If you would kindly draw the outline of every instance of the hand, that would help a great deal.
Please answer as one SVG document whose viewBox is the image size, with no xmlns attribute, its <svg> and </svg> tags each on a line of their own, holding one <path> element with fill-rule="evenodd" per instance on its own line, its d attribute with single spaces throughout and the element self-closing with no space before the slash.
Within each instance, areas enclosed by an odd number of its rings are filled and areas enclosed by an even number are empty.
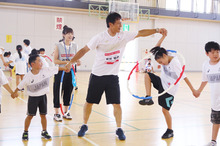
<svg viewBox="0 0 220 146">
<path fill-rule="evenodd" d="M 13 99 L 17 97 L 18 97 L 18 93 L 17 92 L 13 92 L 11 95 L 11 96 Z"/>
<path fill-rule="evenodd" d="M 77 66 L 80 66 L 81 65 L 81 61 L 79 60 L 77 60 L 76 64 L 77 62 Z"/>
<path fill-rule="evenodd" d="M 195 91 L 194 89 L 193 94 L 197 99 L 200 95 L 200 91 L 196 90 Z"/>
<path fill-rule="evenodd" d="M 160 28 L 159 31 L 159 33 L 163 35 L 163 36 L 167 36 L 167 30 L 164 28 Z"/>
<path fill-rule="evenodd" d="M 69 63 L 68 62 L 65 66 L 66 69 L 65 72 L 70 72 L 71 68 L 71 64 Z"/>
</svg>

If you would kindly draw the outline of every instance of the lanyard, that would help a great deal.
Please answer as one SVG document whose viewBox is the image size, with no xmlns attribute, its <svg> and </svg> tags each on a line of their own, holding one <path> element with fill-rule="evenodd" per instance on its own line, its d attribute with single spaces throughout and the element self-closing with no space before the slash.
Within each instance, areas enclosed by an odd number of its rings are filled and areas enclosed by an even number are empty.
<svg viewBox="0 0 220 146">
<path fill-rule="evenodd" d="M 70 56 L 70 46 L 69 49 L 69 53 L 67 55 L 67 51 L 66 46 L 64 41 L 63 44 L 64 42 L 64 47 L 66 55 L 66 57 L 68 60 L 69 61 L 70 61 L 68 55 L 69 54 Z"/>
</svg>

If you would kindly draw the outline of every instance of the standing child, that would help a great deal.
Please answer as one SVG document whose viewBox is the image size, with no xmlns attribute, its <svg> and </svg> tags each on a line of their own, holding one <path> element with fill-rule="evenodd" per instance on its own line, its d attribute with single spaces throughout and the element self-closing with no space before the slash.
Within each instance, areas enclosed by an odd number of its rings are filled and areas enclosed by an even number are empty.
<svg viewBox="0 0 220 146">
<path fill-rule="evenodd" d="M 24 52 L 27 56 L 31 53 L 32 49 L 30 45 L 30 40 L 26 39 L 23 40 L 24 46 L 24 51 L 23 49 Z"/>
<path fill-rule="evenodd" d="M 195 97 L 199 97 L 200 94 L 206 85 L 208 83 L 209 83 L 211 91 L 211 121 L 213 125 L 212 128 L 212 139 L 209 145 L 212 146 L 216 146 L 217 144 L 216 140 L 217 138 L 218 132 L 220 125 L 220 91 L 219 93 L 220 85 L 220 54 L 219 56 L 220 51 L 220 47 L 218 43 L 214 42 L 208 42 L 205 46 L 206 55 L 209 57 L 209 60 L 205 61 L 203 65 L 202 74 L 202 82 L 198 90 L 195 91 L 194 94 Z"/>
<path fill-rule="evenodd" d="M 6 59 L 6 63 L 8 63 L 12 58 L 10 50 L 9 52 L 5 52 L 4 55 L 4 56 Z M 8 65 L 10 72 L 10 78 L 9 76 L 8 80 L 12 80 L 12 71 L 14 67 L 14 63 L 13 62 L 9 64 Z"/>
<path fill-rule="evenodd" d="M 27 73 L 24 78 L 17 87 L 14 93 L 16 93 L 25 86 L 27 86 L 27 94 L 29 95 L 27 112 L 27 116 L 25 120 L 25 124 L 24 131 L 22 138 L 24 140 L 28 140 L 28 129 L 30 125 L 32 119 L 36 114 L 38 106 L 39 110 L 41 119 L 42 128 L 43 130 L 41 134 L 42 138 L 47 139 L 51 139 L 51 136 L 48 134 L 47 129 L 47 121 L 46 117 L 47 111 L 47 98 L 46 94 L 49 93 L 49 83 L 50 79 L 53 75 L 58 73 L 58 67 L 52 67 L 42 68 L 42 63 L 41 59 L 39 55 L 33 55 L 29 57 L 29 63 L 32 68 L 32 70 Z M 66 68 L 60 68 L 59 69 L 63 70 Z"/>
<path fill-rule="evenodd" d="M 181 65 L 177 57 L 170 56 L 166 50 L 160 46 L 163 40 L 164 40 L 166 36 L 164 33 L 162 37 L 157 43 L 156 47 L 153 48 L 149 51 L 155 56 L 155 60 L 160 64 L 162 65 L 161 73 L 160 77 L 150 72 L 146 73 L 145 78 L 145 85 L 147 96 L 145 97 L 151 96 L 151 82 L 158 91 L 158 93 L 162 93 L 164 90 L 168 89 L 170 85 L 171 85 L 176 81 L 180 74 L 182 69 Z M 179 86 L 179 84 L 177 84 L 171 89 L 166 93 L 158 97 L 158 102 L 161 107 L 162 105 L 162 111 L 164 115 L 166 121 L 167 127 L 167 131 L 163 134 L 162 138 L 165 139 L 172 137 L 173 137 L 172 122 L 172 118 L 169 112 L 170 109 L 173 103 L 174 97 L 176 93 Z M 139 104 L 144 105 L 150 105 L 154 104 L 153 100 L 151 99 L 144 99 L 139 101 Z M 183 77 L 185 81 L 192 91 L 194 91 L 193 87 L 188 79 L 184 74 Z"/>
<path fill-rule="evenodd" d="M 8 86 L 8 81 L 2 70 L 0 68 L 0 114 L 1 112 L 1 100 L 2 96 L 1 91 L 1 86 L 2 84 L 4 88 L 5 88 L 12 96 L 13 92 L 9 85 Z M 18 96 L 18 94 L 14 94 L 13 97 L 13 98 Z"/>
<path fill-rule="evenodd" d="M 13 62 L 15 63 L 16 69 L 16 85 L 17 87 L 20 81 L 20 79 L 23 80 L 23 78 L 27 71 L 26 72 L 27 67 L 27 63 L 28 57 L 23 51 L 22 53 L 22 47 L 21 45 L 17 45 L 16 47 L 17 53 L 14 53 L 11 58 L 11 60 L 6 64 L 9 64 Z"/>
</svg>

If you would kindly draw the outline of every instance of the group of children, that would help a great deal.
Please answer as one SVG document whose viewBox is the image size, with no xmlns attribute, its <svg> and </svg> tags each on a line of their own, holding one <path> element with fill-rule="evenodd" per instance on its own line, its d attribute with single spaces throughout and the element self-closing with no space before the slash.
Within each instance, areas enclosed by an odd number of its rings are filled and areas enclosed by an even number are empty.
<svg viewBox="0 0 220 146">
<path fill-rule="evenodd" d="M 206 54 L 209 58 L 209 60 L 204 62 L 202 72 L 202 82 L 199 89 L 195 90 L 190 82 L 187 77 L 183 73 L 182 80 L 183 78 L 191 90 L 193 94 L 197 99 L 208 82 L 210 84 L 211 92 L 211 121 L 213 125 L 212 130 L 212 139 L 209 145 L 214 146 L 217 144 L 216 139 L 217 139 L 218 131 L 220 127 L 220 94 L 219 90 L 220 86 L 220 47 L 218 43 L 212 41 L 205 44 L 205 50 Z M 165 90 L 177 80 L 180 75 L 182 68 L 180 63 L 177 57 L 169 54 L 167 50 L 161 47 L 160 46 L 166 36 L 167 35 L 163 35 L 161 39 L 160 39 L 155 47 L 149 51 L 154 55 L 155 60 L 161 65 L 161 75 L 160 77 L 152 73 L 149 69 L 145 76 L 145 81 L 146 97 L 151 96 L 151 82 L 154 88 L 158 90 L 158 93 L 162 93 Z M 163 113 L 168 127 L 166 131 L 162 136 L 163 139 L 172 138 L 174 135 L 172 128 L 172 118 L 169 111 L 173 103 L 174 97 L 177 91 L 179 85 L 177 84 L 170 90 L 166 93 L 158 97 L 158 103 L 162 108 Z M 150 105 L 154 104 L 153 99 L 144 99 L 139 101 L 139 105 Z"/>
<path fill-rule="evenodd" d="M 58 89 L 61 76 L 62 70 L 67 72 L 70 70 L 64 65 L 70 61 L 69 57 L 73 57 L 75 53 L 77 46 L 70 43 L 74 38 L 72 29 L 67 27 L 63 34 L 63 39 L 61 43 L 56 45 L 55 53 L 55 57 L 54 61 L 56 64 L 60 64 L 60 68 L 55 66 L 51 67 L 47 66 L 43 68 L 43 56 L 45 50 L 41 49 L 40 51 L 42 56 L 38 55 L 38 51 L 34 50 L 30 51 L 30 47 L 26 47 L 25 51 L 22 51 L 22 46 L 20 45 L 16 46 L 17 51 L 6 64 L 11 68 L 13 67 L 12 62 L 14 62 L 16 67 L 16 80 L 18 75 L 22 79 L 20 83 L 16 81 L 17 88 L 13 93 L 12 89 L 9 87 L 7 79 L 1 69 L 0 72 L 0 85 L 3 85 L 10 94 L 12 98 L 16 98 L 18 95 L 18 91 L 23 90 L 26 85 L 27 89 L 27 94 L 29 95 L 27 112 L 27 116 L 25 122 L 24 132 L 22 138 L 24 140 L 28 140 L 28 130 L 31 120 L 36 114 L 38 106 L 40 112 L 42 127 L 42 131 L 41 136 L 46 139 L 51 139 L 51 137 L 47 131 L 47 122 L 46 118 L 47 110 L 47 98 L 46 94 L 49 93 L 49 78 L 56 74 L 55 78 L 54 87 L 56 96 L 59 95 Z M 220 92 L 218 92 L 220 85 L 220 57 L 219 53 L 220 49 L 219 44 L 215 42 L 208 42 L 205 47 L 206 54 L 210 59 L 203 64 L 202 74 L 203 74 L 202 82 L 198 90 L 195 90 L 184 73 L 183 78 L 187 84 L 195 97 L 199 97 L 202 91 L 208 82 L 210 83 L 211 91 L 211 122 L 213 123 L 212 138 L 210 145 L 216 145 L 216 141 L 218 130 L 220 127 Z M 145 75 L 146 97 L 151 96 L 151 82 L 160 94 L 161 93 L 174 83 L 179 76 L 182 70 L 181 65 L 177 57 L 169 54 L 166 49 L 162 48 L 161 45 L 166 36 L 164 32 L 162 37 L 158 42 L 156 46 L 149 51 L 154 55 L 155 59 L 161 66 L 161 75 L 160 77 L 150 72 L 153 68 L 148 68 Z M 178 84 L 166 93 L 158 97 L 158 102 L 161 107 L 168 127 L 162 138 L 166 139 L 174 136 L 172 125 L 172 118 L 169 112 L 179 85 Z M 55 113 L 54 118 L 57 122 L 61 120 L 58 112 L 59 104 L 59 97 L 56 97 L 54 103 Z M 153 99 L 144 99 L 139 101 L 139 104 L 144 105 L 150 105 L 154 104 Z M 28 60 L 31 70 L 26 74 L 26 69 L 24 67 Z M 65 112 L 69 105 L 69 99 L 65 99 Z M 73 89 L 73 87 L 72 87 L 65 91 L 68 96 Z M 10 57 L 10 52 L 6 52 L 4 56 L 6 57 Z M 63 118 L 71 119 L 70 114 Z M 24 43 L 29 45 L 28 42 L 26 39 Z M 67 81 L 70 77 L 66 74 Z M 147 65 L 151 65 L 150 59 Z M 87 129 L 82 135 L 83 137 L 88 128 Z M 29 58 L 26 53 L 30 54 Z M 0 101 L 1 99 L 1 91 L 0 93 Z M 121 140 L 125 140 L 125 136 L 124 138 Z M 23 77 L 25 73 L 25 77 Z"/>
</svg>

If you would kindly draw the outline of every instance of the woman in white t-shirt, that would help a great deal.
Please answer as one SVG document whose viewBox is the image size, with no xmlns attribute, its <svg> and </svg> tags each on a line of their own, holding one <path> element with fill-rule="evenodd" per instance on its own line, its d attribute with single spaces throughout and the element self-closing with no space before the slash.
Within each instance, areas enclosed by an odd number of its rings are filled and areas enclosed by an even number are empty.
<svg viewBox="0 0 220 146">
<path fill-rule="evenodd" d="M 14 53 L 11 58 L 11 60 L 7 63 L 9 64 L 13 62 L 15 63 L 16 69 L 16 85 L 18 85 L 20 81 L 19 82 L 20 78 L 22 81 L 24 76 L 27 72 L 27 64 L 28 56 L 23 52 L 22 51 L 22 47 L 21 45 L 17 45 L 16 47 L 17 53 Z"/>
<path fill-rule="evenodd" d="M 152 96 L 151 95 L 151 83 L 153 84 L 154 88 L 158 90 L 158 93 L 161 93 L 165 90 L 169 88 L 169 86 L 173 84 L 179 77 L 182 70 L 181 64 L 180 63 L 177 57 L 174 57 L 169 54 L 168 53 L 164 48 L 160 47 L 160 46 L 162 42 L 165 38 L 167 34 L 163 34 L 162 38 L 157 43 L 156 47 L 153 48 L 149 51 L 155 56 L 155 60 L 162 66 L 161 72 L 161 76 L 160 77 L 150 72 L 146 73 L 145 78 L 145 86 L 147 95 L 146 97 Z M 162 107 L 162 111 L 164 115 L 166 121 L 167 127 L 167 131 L 163 134 L 162 138 L 165 139 L 172 137 L 173 137 L 172 123 L 172 119 L 170 114 L 169 111 L 173 103 L 175 92 L 176 94 L 179 85 L 177 84 L 171 89 L 166 93 L 158 97 L 158 104 Z M 154 104 L 153 100 L 151 99 L 144 99 L 139 101 L 139 104 L 144 105 L 150 105 Z M 193 93 L 194 90 L 195 91 L 187 77 L 183 74 L 182 80 L 183 78 Z"/>
</svg>

